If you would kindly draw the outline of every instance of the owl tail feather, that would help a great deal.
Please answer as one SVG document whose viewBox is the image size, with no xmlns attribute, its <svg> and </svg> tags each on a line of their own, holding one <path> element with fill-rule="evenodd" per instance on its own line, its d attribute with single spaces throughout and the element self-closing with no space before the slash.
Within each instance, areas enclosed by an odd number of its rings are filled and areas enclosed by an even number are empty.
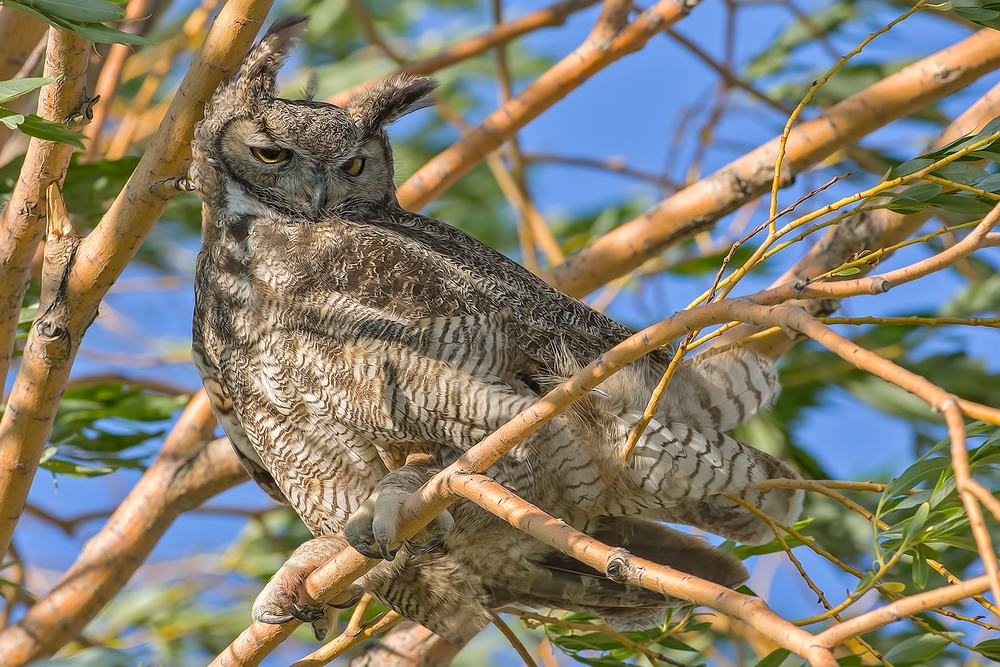
<svg viewBox="0 0 1000 667">
<path fill-rule="evenodd" d="M 483 586 L 479 577 L 446 553 L 433 551 L 425 554 L 403 557 L 380 563 L 364 577 L 364 588 L 385 605 L 408 619 L 421 624 L 451 643 L 464 644 L 481 631 L 490 621 L 483 597 Z"/>
<path fill-rule="evenodd" d="M 630 455 L 622 476 L 629 482 L 631 497 L 621 500 L 622 514 L 641 514 L 648 518 L 691 525 L 730 539 L 752 544 L 767 543 L 773 536 L 767 525 L 752 512 L 726 496 L 734 496 L 754 506 L 765 514 L 785 523 L 793 523 L 801 512 L 803 491 L 779 488 L 763 491 L 753 489 L 752 485 L 775 478 L 799 478 L 796 472 L 782 461 L 718 431 L 705 427 L 694 428 L 678 421 L 663 425 L 653 420 Z"/>
</svg>

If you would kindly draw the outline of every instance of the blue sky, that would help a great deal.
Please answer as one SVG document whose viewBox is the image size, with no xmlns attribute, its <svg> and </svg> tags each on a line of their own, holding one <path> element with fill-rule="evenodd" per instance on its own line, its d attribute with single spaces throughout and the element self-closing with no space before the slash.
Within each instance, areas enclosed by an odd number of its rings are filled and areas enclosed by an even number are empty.
<svg viewBox="0 0 1000 667">
<path fill-rule="evenodd" d="M 520 135 L 524 150 L 591 157 L 622 156 L 629 165 L 658 173 L 666 161 L 677 120 L 685 107 L 706 100 L 716 82 L 711 71 L 670 38 L 657 35 L 643 51 L 609 66 L 525 128 Z M 884 415 L 839 389 L 797 427 L 796 440 L 839 478 L 884 477 L 912 453 L 912 433 L 906 422 Z M 151 269 L 131 267 L 107 299 L 110 310 L 128 315 L 134 322 L 128 335 L 116 335 L 101 318 L 86 337 L 84 348 L 120 353 L 144 353 L 153 344 L 166 348 L 182 348 L 189 339 L 192 292 L 188 274 L 176 289 L 135 292 L 136 280 L 158 276 Z M 573 167 L 543 166 L 532 172 L 532 189 L 543 212 L 550 216 L 603 207 L 628 193 L 656 201 L 657 191 L 622 176 Z M 57 514 L 66 515 L 102 509 L 120 502 L 139 476 L 124 470 L 94 481 L 61 477 L 56 488 L 49 472 L 40 471 L 32 488 L 30 501 Z M 623 292 L 610 307 L 611 314 L 633 326 L 645 326 L 687 304 L 707 286 L 705 277 L 689 278 L 665 275 L 651 279 L 641 292 Z M 779 133 L 786 118 L 746 97 L 736 97 L 743 108 L 727 116 L 717 131 L 718 146 L 706 153 L 704 175 Z M 970 35 L 963 27 L 919 15 L 873 43 L 859 59 L 919 58 Z M 222 549 L 241 530 L 243 519 L 206 515 L 190 515 L 180 518 L 153 553 L 153 562 Z M 97 520 L 86 525 L 71 539 L 29 516 L 19 526 L 15 540 L 34 566 L 60 572 L 70 565 L 84 540 L 101 526 Z M 901 287 L 885 298 L 854 299 L 843 307 L 846 314 L 895 314 L 935 308 L 963 287 L 963 281 L 951 273 L 939 279 Z M 783 6 L 766 4 L 745 11 L 737 27 L 738 63 L 759 51 L 790 18 Z M 529 46 L 554 57 L 567 53 L 585 38 L 598 12 L 596 7 L 572 16 L 564 28 L 544 30 L 527 38 Z M 717 56 L 722 53 L 722 1 L 707 0 L 676 28 Z M 190 363 L 161 368 L 121 367 L 82 356 L 73 371 L 78 376 L 113 370 L 177 383 L 194 391 L 200 384 Z M 927 124 L 905 122 L 881 129 L 866 142 L 891 147 L 901 157 L 916 155 L 935 129 Z M 779 612 L 807 616 L 815 599 L 783 564 L 778 566 L 773 590 L 782 592 L 769 600 Z M 989 354 L 997 344 L 996 332 L 956 331 L 950 337 L 1000 371 L 1000 358 Z M 861 4 L 871 16 L 834 41 L 845 51 L 893 16 L 881 6 Z M 270 501 L 249 483 L 221 495 L 212 504 L 263 507 Z M 944 104 L 950 113 L 961 110 L 999 79 L 993 74 Z M 829 170 L 806 175 L 779 199 L 783 206 L 834 174 Z M 794 250 L 767 274 L 748 277 L 742 289 L 749 292 L 764 286 L 798 255 Z M 845 583 L 832 569 L 805 556 L 806 565 L 821 574 L 819 583 L 839 592 Z M 798 54 L 803 63 L 813 68 L 830 65 L 829 55 L 817 44 Z M 839 184 L 815 199 L 816 207 L 854 191 L 850 183 Z M 507 16 L 522 14 L 547 3 L 518 1 L 507 6 Z M 177 265 L 191 267 L 195 248 L 187 244 L 177 247 Z M 675 163 L 685 165 L 697 140 L 691 135 L 683 141 Z M 885 263 L 885 270 L 921 256 L 927 251 L 917 248 Z M 264 664 L 280 665 L 295 653 L 290 649 Z M 435 23 L 431 13 L 414 32 Z M 800 2 L 803 11 L 818 5 L 813 2 Z M 763 566 L 759 580 L 775 563 Z M 490 20 L 484 8 L 482 26 Z M 405 122 L 396 131 L 406 133 Z"/>
</svg>

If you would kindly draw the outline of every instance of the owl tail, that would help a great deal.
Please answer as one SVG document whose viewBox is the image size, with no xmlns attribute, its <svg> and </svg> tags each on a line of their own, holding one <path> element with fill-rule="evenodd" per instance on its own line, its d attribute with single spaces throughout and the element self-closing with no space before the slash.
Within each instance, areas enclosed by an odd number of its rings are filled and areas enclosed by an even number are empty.
<svg viewBox="0 0 1000 667">
<path fill-rule="evenodd" d="M 764 513 L 784 523 L 793 523 L 801 511 L 803 492 L 790 489 L 753 490 L 752 485 L 774 478 L 799 478 L 796 472 L 780 460 L 713 429 L 700 426 L 697 430 L 686 424 L 675 422 L 664 425 L 652 420 L 627 460 L 621 477 L 631 497 L 623 501 L 623 514 L 638 512 L 652 519 L 688 524 L 730 539 L 752 544 L 767 542 L 774 536 L 767 525 L 753 513 L 725 496 L 730 495 L 749 503 Z"/>
<path fill-rule="evenodd" d="M 364 577 L 364 588 L 385 605 L 409 620 L 419 623 L 452 643 L 463 644 L 469 641 L 490 622 L 484 599 L 482 582 L 476 574 L 460 564 L 447 553 L 434 551 L 421 555 L 398 557 L 393 561 L 380 563 Z"/>
<path fill-rule="evenodd" d="M 689 601 L 663 595 L 640 587 L 614 582 L 601 573 L 559 552 L 552 551 L 521 578 L 505 582 L 501 589 L 492 591 L 495 605 L 514 603 L 534 607 L 547 607 L 596 613 L 618 630 L 646 629 L 661 624 L 666 608 L 687 605 Z M 656 523 L 632 517 L 601 517 L 591 522 L 590 535 L 609 545 L 621 547 L 637 556 L 728 587 L 738 586 L 747 580 L 748 574 L 741 561 L 732 555 L 714 548 L 702 539 L 676 531 Z"/>
</svg>

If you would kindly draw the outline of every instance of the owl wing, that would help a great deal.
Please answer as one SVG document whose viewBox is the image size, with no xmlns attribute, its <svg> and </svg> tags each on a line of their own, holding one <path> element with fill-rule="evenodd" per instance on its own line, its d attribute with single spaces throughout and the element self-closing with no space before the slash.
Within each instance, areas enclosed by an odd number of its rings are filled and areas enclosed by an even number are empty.
<svg viewBox="0 0 1000 667">
<path fill-rule="evenodd" d="M 265 469 L 262 462 L 247 440 L 247 446 L 253 457 L 247 455 L 244 450 L 234 444 L 234 451 L 251 478 L 272 500 L 281 505 L 289 505 L 289 502 L 271 474 Z M 234 438 L 230 435 L 231 443 Z M 246 439 L 245 433 L 242 438 Z"/>
<path fill-rule="evenodd" d="M 202 346 L 195 344 L 193 348 L 193 358 L 202 374 L 204 386 L 217 420 L 223 427 L 238 458 L 241 462 L 252 480 L 273 500 L 282 505 L 289 505 L 288 501 L 271 474 L 267 471 L 260 457 L 251 444 L 237 414 L 225 383 L 217 381 L 215 367 Z"/>
</svg>

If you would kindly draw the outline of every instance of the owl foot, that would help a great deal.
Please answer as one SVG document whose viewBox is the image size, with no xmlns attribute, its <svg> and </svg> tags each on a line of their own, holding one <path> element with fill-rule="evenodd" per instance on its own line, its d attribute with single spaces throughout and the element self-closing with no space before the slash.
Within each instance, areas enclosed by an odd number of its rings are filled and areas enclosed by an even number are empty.
<svg viewBox="0 0 1000 667">
<path fill-rule="evenodd" d="M 429 476 L 426 467 L 407 464 L 391 472 L 380 481 L 371 497 L 355 512 L 346 525 L 345 534 L 348 543 L 367 558 L 382 558 L 393 561 L 400 548 L 391 551 L 391 546 L 397 542 L 398 527 L 402 519 L 401 511 L 406 499 L 424 483 Z M 408 552 L 415 555 L 426 553 L 440 545 L 455 523 L 449 512 L 445 511 L 436 517 L 421 531 L 407 542 Z"/>
<path fill-rule="evenodd" d="M 362 586 L 353 586 L 331 601 L 323 603 L 310 599 L 303 589 L 303 583 L 307 576 L 337 553 L 345 546 L 343 538 L 336 536 L 324 536 L 305 543 L 299 547 L 271 579 L 255 600 L 252 615 L 259 622 L 271 624 L 282 624 L 294 619 L 312 624 L 314 636 L 320 641 L 324 639 L 329 628 L 335 625 L 339 610 L 355 606 L 363 594 Z"/>
</svg>

